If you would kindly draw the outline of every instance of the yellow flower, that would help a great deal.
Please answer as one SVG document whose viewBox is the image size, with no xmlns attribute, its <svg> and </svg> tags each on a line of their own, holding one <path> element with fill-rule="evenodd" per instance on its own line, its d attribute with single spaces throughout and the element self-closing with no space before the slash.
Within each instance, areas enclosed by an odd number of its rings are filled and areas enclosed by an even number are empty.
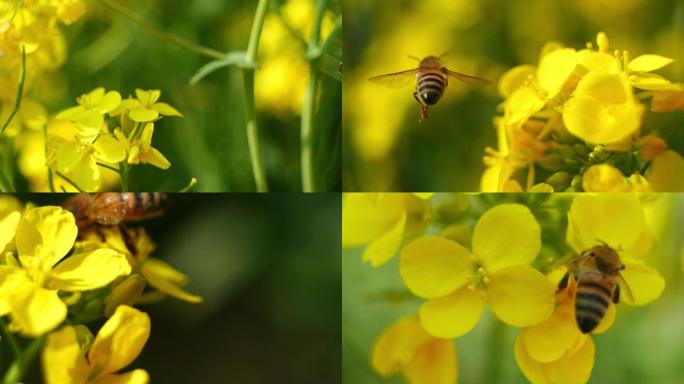
<svg viewBox="0 0 684 384">
<path fill-rule="evenodd" d="M 121 103 L 121 95 L 116 91 L 105 92 L 104 87 L 99 87 L 88 93 L 77 98 L 78 106 L 72 107 L 57 114 L 56 119 L 64 119 L 69 120 L 75 123 L 77 128 L 76 136 L 80 139 L 87 142 L 92 142 L 102 131 L 104 127 L 104 114 L 111 112 L 117 108 Z"/>
<path fill-rule="evenodd" d="M 12 219 L 3 220 L 5 236 L 15 237 L 20 266 L 6 265 L 0 267 L 0 315 L 10 314 L 12 321 L 10 325 L 11 329 L 27 336 L 38 336 L 54 328 L 66 318 L 67 306 L 58 296 L 58 291 L 78 292 L 104 287 L 116 278 L 130 273 L 131 268 L 124 255 L 110 249 L 97 249 L 87 252 L 75 253 L 62 260 L 71 250 L 77 235 L 77 229 L 73 214 L 59 207 L 47 206 L 28 210 L 13 229 L 18 212 L 12 213 Z"/>
<path fill-rule="evenodd" d="M 439 237 L 422 237 L 408 244 L 402 252 L 400 263 L 400 273 L 406 285 L 414 294 L 429 300 L 421 306 L 419 313 L 422 324 L 429 333 L 436 337 L 449 338 L 461 336 L 471 330 L 478 321 L 486 302 L 503 322 L 514 326 L 523 327 L 539 323 L 552 314 L 554 301 L 554 288 L 540 272 L 529 266 L 541 249 L 540 228 L 534 217 L 526 207 L 518 204 L 503 204 L 490 209 L 481 216 L 474 228 L 471 253 L 455 241 Z"/>
<path fill-rule="evenodd" d="M 119 108 L 112 112 L 112 116 L 128 111 L 128 116 L 135 122 L 141 123 L 148 122 L 155 120 L 161 115 L 183 117 L 181 113 L 167 103 L 156 101 L 160 98 L 161 90 L 149 90 L 135 89 L 136 99 L 130 98 L 123 100 Z"/>
<path fill-rule="evenodd" d="M 417 316 L 411 316 L 400 319 L 382 332 L 376 341 L 373 349 L 371 359 L 374 370 L 383 377 L 388 377 L 401 372 L 408 382 L 415 384 L 451 384 L 456 382 L 458 374 L 456 350 L 452 340 L 439 339 L 430 335 L 423 329 Z"/>
<path fill-rule="evenodd" d="M 406 193 L 347 193 L 343 196 L 342 219 L 342 247 L 353 247 L 368 244 L 363 254 L 363 260 L 370 263 L 374 268 L 386 263 L 396 254 L 403 242 L 409 241 L 424 231 L 426 224 L 427 208 L 425 202 L 418 196 Z M 428 198 L 432 195 L 422 195 Z"/>
<path fill-rule="evenodd" d="M 140 273 L 152 287 L 167 295 L 186 302 L 199 303 L 203 301 L 202 297 L 186 292 L 182 287 L 187 284 L 188 277 L 162 260 L 149 257 L 157 248 L 142 227 L 135 230 L 127 230 L 126 236 L 132 246 L 133 251 L 127 246 L 118 227 L 100 229 L 96 231 L 89 231 L 83 234 L 84 242 L 77 247 L 87 249 L 106 247 L 126 255 L 132 267 L 134 273 Z"/>
<path fill-rule="evenodd" d="M 629 190 L 629 185 L 621 171 L 609 164 L 600 164 L 589 167 L 585 172 L 582 179 L 582 184 L 584 192 L 623 192 Z"/>
<path fill-rule="evenodd" d="M 152 147 L 151 143 L 154 130 L 154 123 L 147 123 L 144 127 L 139 137 L 140 138 L 134 138 L 131 142 L 119 129 L 115 130 L 115 135 L 117 138 L 119 143 L 127 149 L 127 162 L 130 164 L 150 164 L 161 169 L 167 169 L 172 165 L 160 151 Z"/>
<path fill-rule="evenodd" d="M 643 248 L 644 234 L 647 230 L 643 208 L 635 194 L 598 194 L 594 195 L 580 195 L 575 198 L 568 213 L 568 226 L 566 240 L 577 255 L 603 242 L 618 251 L 621 261 L 626 267 L 621 273 L 632 294 L 621 295 L 621 301 L 633 305 L 644 305 L 658 298 L 662 293 L 665 287 L 665 281 L 658 271 L 646 265 L 641 256 L 645 253 Z"/>
<path fill-rule="evenodd" d="M 77 326 L 67 326 L 50 334 L 47 338 L 42 354 L 42 368 L 46 383 L 51 384 L 61 384 L 65 383 L 78 384 L 102 384 L 111 383 L 144 384 L 149 383 L 149 375 L 145 370 L 139 369 L 120 374 L 116 372 L 122 369 L 135 360 L 142 350 L 150 334 L 150 320 L 148 315 L 129 306 L 121 305 L 116 310 L 114 314 L 101 328 L 90 345 L 87 341 L 93 338 L 87 328 L 81 325 Z"/>
</svg>

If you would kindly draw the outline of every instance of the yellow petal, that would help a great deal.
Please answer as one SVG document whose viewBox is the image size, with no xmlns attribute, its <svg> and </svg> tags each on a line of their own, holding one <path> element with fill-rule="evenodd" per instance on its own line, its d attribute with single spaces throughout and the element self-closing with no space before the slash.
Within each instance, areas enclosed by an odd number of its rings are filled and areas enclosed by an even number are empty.
<svg viewBox="0 0 684 384">
<path fill-rule="evenodd" d="M 553 193 L 554 191 L 552 186 L 548 184 L 544 183 L 540 183 L 535 185 L 527 192 L 536 193 Z"/>
<path fill-rule="evenodd" d="M 424 298 L 433 298 L 440 297 L 452 292 L 466 283 L 467 276 L 472 273 L 472 263 L 467 250 L 455 241 L 439 237 L 422 237 L 408 244 L 402 252 L 400 263 L 400 273 L 407 287 L 415 294 Z"/>
<path fill-rule="evenodd" d="M 374 370 L 383 377 L 388 377 L 403 370 L 413 359 L 419 348 L 429 342 L 433 338 L 423 329 L 417 316 L 408 316 L 400 319 L 384 330 L 376 340 L 372 351 L 371 360 Z"/>
<path fill-rule="evenodd" d="M 68 291 L 83 291 L 95 289 L 102 287 L 108 284 L 118 277 L 128 275 L 131 271 L 131 266 L 124 255 L 114 250 L 105 248 L 101 248 L 91 252 L 83 253 L 72 255 L 56 266 L 52 271 L 48 284 L 50 288 L 58 289 Z"/>
<path fill-rule="evenodd" d="M 636 104 L 626 103 L 620 106 L 612 107 L 605 106 L 592 97 L 578 95 L 567 101 L 564 107 L 563 122 L 570 133 L 592 144 L 606 144 L 618 142 L 637 131 L 640 125 L 643 106 Z"/>
<path fill-rule="evenodd" d="M 361 245 L 369 242 L 374 239 L 393 225 L 395 225 L 397 220 L 406 209 L 406 195 L 398 193 L 380 194 L 382 193 L 345 193 L 343 196 L 342 209 L 342 247 L 352 247 Z"/>
<path fill-rule="evenodd" d="M 457 382 L 458 371 L 456 351 L 453 340 L 445 340 L 435 339 L 420 347 L 417 351 L 413 359 L 406 367 L 404 373 L 409 383 L 416 384 L 452 384 Z"/>
<path fill-rule="evenodd" d="M 169 274 L 167 268 L 171 268 L 169 265 L 158 260 L 150 259 L 143 264 L 141 271 L 142 275 L 147 279 L 149 284 L 163 293 L 177 299 L 192 303 L 201 303 L 204 299 L 200 296 L 191 294 L 182 289 L 177 283 L 164 277 Z"/>
<path fill-rule="evenodd" d="M 600 164 L 591 166 L 587 169 L 582 177 L 582 185 L 585 192 L 622 192 L 628 190 L 629 186 L 621 171 L 609 164 Z"/>
<path fill-rule="evenodd" d="M 545 100 L 541 99 L 537 93 L 529 87 L 520 87 L 506 100 L 505 107 L 505 119 L 508 124 L 519 124 L 524 122 L 533 114 L 541 110 L 545 104 Z"/>
<path fill-rule="evenodd" d="M 75 328 L 71 326 L 67 326 L 48 335 L 42 351 L 42 366 L 43 376 L 47 384 L 61 384 L 66 383 L 81 384 L 85 384 L 89 373 L 89 368 L 87 362 L 79 344 Z"/>
<path fill-rule="evenodd" d="M 126 144 L 119 141 L 109 134 L 103 134 L 97 139 L 93 145 L 96 153 L 95 154 L 100 160 L 111 163 L 117 163 L 124 160 L 126 157 Z"/>
<path fill-rule="evenodd" d="M 515 359 L 520 369 L 528 380 L 532 383 L 537 384 L 551 384 L 551 382 L 547 379 L 542 367 L 542 364 L 531 358 L 525 346 L 523 334 L 522 333 L 517 336 L 515 344 Z"/>
<path fill-rule="evenodd" d="M 491 208 L 482 215 L 475 226 L 472 243 L 473 255 L 491 272 L 514 265 L 529 265 L 539 253 L 541 246 L 541 232 L 538 223 L 527 207 L 519 204 L 503 204 Z"/>
<path fill-rule="evenodd" d="M 673 59 L 653 54 L 644 54 L 646 55 L 641 55 L 630 61 L 627 68 L 631 71 L 648 72 L 656 70 L 661 68 L 673 62 Z"/>
<path fill-rule="evenodd" d="M 426 331 L 435 337 L 444 338 L 452 338 L 462 336 L 471 330 L 478 323 L 485 303 L 484 293 L 478 289 L 470 290 L 466 287 L 462 287 L 450 295 L 435 299 L 430 300 L 421 306 L 419 312 L 421 322 Z"/>
<path fill-rule="evenodd" d="M 545 374 L 552 383 L 563 384 L 582 384 L 588 382 L 590 377 L 594 362 L 595 352 L 595 347 L 591 337 L 587 337 L 585 342 L 582 347 L 573 354 L 567 355 L 556 361 L 548 364 L 544 364 L 543 369 Z"/>
<path fill-rule="evenodd" d="M 534 77 L 536 72 L 536 67 L 529 65 L 521 65 L 510 69 L 501 75 L 498 85 L 498 92 L 505 98 L 509 97 L 517 89 L 524 85 L 524 83 Z"/>
<path fill-rule="evenodd" d="M 593 50 L 583 49 L 578 52 L 577 58 L 580 65 L 590 72 L 597 72 L 618 73 L 620 65 L 614 55 L 603 52 L 598 52 Z"/>
<path fill-rule="evenodd" d="M 541 88 L 547 92 L 547 98 L 552 98 L 559 93 L 561 89 L 576 67 L 577 61 L 576 50 L 569 48 L 561 48 L 543 56 L 540 61 L 537 73 L 537 80 Z"/>
<path fill-rule="evenodd" d="M 178 111 L 167 103 L 159 102 L 152 105 L 152 109 L 156 110 L 158 112 L 162 115 L 169 116 L 174 116 L 183 117 L 183 115 Z"/>
<path fill-rule="evenodd" d="M 665 280 L 656 269 L 651 268 L 640 261 L 632 259 L 622 260 L 626 268 L 622 271 L 622 275 L 631 292 L 631 296 L 622 285 L 621 290 L 620 300 L 628 304 L 635 305 L 645 305 L 658 298 L 662 293 L 665 287 Z"/>
<path fill-rule="evenodd" d="M 668 150 L 663 153 L 655 157 L 651 165 L 649 176 L 649 180 L 654 191 L 659 192 L 684 192 L 684 177 L 680 177 L 684 174 L 684 158 L 676 152 L 671 150 Z"/>
<path fill-rule="evenodd" d="M 583 195 L 575 197 L 568 214 L 567 242 L 578 254 L 602 242 L 616 249 L 630 249 L 640 237 L 644 227 L 645 220 L 642 206 L 634 194 L 607 194 Z"/>
<path fill-rule="evenodd" d="M 67 307 L 59 298 L 56 290 L 50 290 L 42 288 L 33 282 L 26 283 L 19 287 L 15 293 L 10 296 L 9 301 L 11 311 L 10 315 L 12 320 L 10 327 L 12 330 L 29 337 L 36 337 L 48 332 L 58 326 L 61 322 L 65 320 L 67 312 Z"/>
<path fill-rule="evenodd" d="M 116 91 L 109 91 L 98 101 L 94 107 L 95 110 L 101 114 L 107 113 L 117 108 L 121 102 L 121 95 Z"/>
<path fill-rule="evenodd" d="M 148 122 L 156 119 L 160 114 L 155 110 L 143 106 L 130 110 L 129 116 L 133 121 L 138 122 Z"/>
<path fill-rule="evenodd" d="M 631 88 L 625 74 L 617 74 L 598 72 L 590 72 L 584 76 L 577 86 L 576 93 L 579 95 L 592 97 L 601 103 L 610 104 L 622 104 L 632 100 Z"/>
<path fill-rule="evenodd" d="M 525 329 L 522 334 L 526 349 L 530 357 L 536 361 L 545 363 L 554 361 L 560 358 L 572 345 L 582 335 L 577 326 L 573 311 L 570 305 L 559 306 L 548 319 L 538 324 Z"/>
<path fill-rule="evenodd" d="M 73 214 L 66 210 L 56 206 L 45 206 L 28 210 L 20 221 L 17 230 L 16 241 L 20 259 L 24 262 L 26 257 L 35 256 L 45 258 L 48 265 L 53 265 L 66 255 L 73 246 L 78 231 Z"/>
<path fill-rule="evenodd" d="M 115 372 L 131 363 L 140 353 L 150 334 L 150 320 L 147 314 L 129 306 L 121 305 L 116 310 L 114 314 L 100 329 L 88 353 L 88 358 L 95 373 L 99 374 Z"/>
<path fill-rule="evenodd" d="M 159 98 L 161 93 L 160 90 L 148 90 L 136 89 L 135 92 L 137 98 L 145 105 L 151 105 L 155 103 Z"/>
<path fill-rule="evenodd" d="M 146 370 L 140 369 L 136 369 L 136 370 L 122 374 L 110 374 L 103 377 L 97 379 L 92 382 L 92 384 L 145 384 L 149 383 L 149 375 Z"/>
<path fill-rule="evenodd" d="M 3 316 L 10 312 L 11 308 L 10 303 L 10 296 L 16 292 L 24 284 L 31 281 L 24 269 L 13 266 L 4 265 L 0 265 L 0 316 Z"/>
<path fill-rule="evenodd" d="M 631 74 L 629 77 L 630 82 L 634 87 L 645 90 L 669 90 L 676 89 L 678 85 L 672 83 L 665 78 L 659 75 L 651 73 L 637 73 L 635 74 Z"/>
<path fill-rule="evenodd" d="M 555 300 L 554 295 L 555 289 L 541 272 L 531 267 L 525 266 L 512 266 L 494 273 L 490 276 L 491 280 L 487 286 L 487 301 L 496 315 L 505 323 L 519 327 L 531 326 L 547 319 L 553 312 Z"/>
<path fill-rule="evenodd" d="M 406 219 L 406 214 L 404 213 L 399 218 L 396 223 L 370 243 L 364 251 L 362 257 L 365 262 L 370 262 L 373 267 L 377 267 L 383 265 L 393 257 L 398 251 L 401 245 L 405 229 Z"/>
<path fill-rule="evenodd" d="M 17 227 L 21 217 L 21 214 L 17 211 L 15 211 L 10 213 L 4 217 L 0 221 L 0 252 L 14 239 L 16 232 Z"/>
<path fill-rule="evenodd" d="M 149 150 L 144 152 L 140 153 L 139 158 L 142 163 L 149 164 L 161 169 L 168 169 L 171 165 L 168 159 L 159 151 L 155 148 L 150 148 Z"/>
</svg>

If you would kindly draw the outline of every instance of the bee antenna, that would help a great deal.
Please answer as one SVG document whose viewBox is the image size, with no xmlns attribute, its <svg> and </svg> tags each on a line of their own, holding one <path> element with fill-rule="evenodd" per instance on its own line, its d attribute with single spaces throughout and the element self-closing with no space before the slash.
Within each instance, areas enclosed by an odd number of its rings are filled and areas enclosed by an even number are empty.
<svg viewBox="0 0 684 384">
<path fill-rule="evenodd" d="M 438 57 L 441 58 L 442 58 L 448 55 L 449 53 L 448 51 L 443 53 Z"/>
<path fill-rule="evenodd" d="M 408 57 L 415 60 L 420 62 L 422 60 L 412 55 L 408 55 Z"/>
<path fill-rule="evenodd" d="M 611 247 L 610 246 L 607 242 L 606 242 L 602 240 L 597 238 L 596 241 L 601 244 L 605 246 Z"/>
</svg>

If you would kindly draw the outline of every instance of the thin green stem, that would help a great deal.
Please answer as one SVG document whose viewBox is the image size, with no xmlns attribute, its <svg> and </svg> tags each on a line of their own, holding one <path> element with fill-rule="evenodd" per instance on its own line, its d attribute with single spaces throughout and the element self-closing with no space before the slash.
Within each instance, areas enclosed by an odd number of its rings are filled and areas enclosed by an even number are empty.
<svg viewBox="0 0 684 384">
<path fill-rule="evenodd" d="M 190 191 L 198 182 L 197 178 L 192 177 L 188 185 L 183 188 L 178 192 L 182 193 L 186 193 Z"/>
<path fill-rule="evenodd" d="M 126 8 L 112 1 L 106 0 L 100 0 L 101 3 L 112 10 L 130 20 L 159 38 L 179 46 L 196 52 L 205 56 L 217 59 L 224 59 L 226 54 L 208 47 L 203 46 L 192 42 L 186 39 L 171 33 L 167 32 L 148 22 L 143 18 L 132 12 Z"/>
<path fill-rule="evenodd" d="M 54 193 L 55 191 L 52 169 L 48 166 L 47 169 L 48 184 L 49 186 L 50 192 Z M 43 125 L 44 141 L 45 145 L 44 150 L 44 155 L 47 163 L 48 155 L 48 143 L 47 124 Z"/>
<path fill-rule="evenodd" d="M 255 180 L 256 188 L 258 192 L 268 192 L 268 187 L 266 178 L 261 159 L 259 144 L 259 133 L 256 114 L 254 96 L 254 68 L 243 68 L 244 98 L 246 125 L 246 131 L 253 172 Z M 259 0 L 252 27 L 246 55 L 246 64 L 255 64 L 258 46 L 265 17 L 268 7 L 268 0 Z"/>
<path fill-rule="evenodd" d="M 16 359 L 20 358 L 21 354 L 21 349 L 13 333 L 8 330 L 6 322 L 0 318 L 0 331 L 2 334 L 2 338 L 7 340 L 9 344 L 10 348 Z"/>
<path fill-rule="evenodd" d="M 76 183 L 66 176 L 60 172 L 59 171 L 55 171 L 55 174 L 64 180 L 73 187 L 79 192 L 84 192 Z"/>
<path fill-rule="evenodd" d="M 41 337 L 34 339 L 26 348 L 23 352 L 12 364 L 7 371 L 3 379 L 3 384 L 12 384 L 20 382 L 40 350 L 43 342 L 43 335 Z"/>
<path fill-rule="evenodd" d="M 122 192 L 128 192 L 128 165 L 126 161 L 124 160 L 119 163 L 119 169 L 116 171 L 118 172 L 120 176 Z"/>
<path fill-rule="evenodd" d="M 0 129 L 0 134 L 4 133 L 5 130 L 9 125 L 18 111 L 20 107 L 22 98 L 26 72 L 26 59 L 25 50 L 22 45 L 22 65 L 20 70 L 19 77 L 17 92 L 15 99 L 15 103 L 12 110 Z"/>
<path fill-rule="evenodd" d="M 506 325 L 496 318 L 492 317 L 491 327 L 488 341 L 489 345 L 488 351 L 487 378 L 485 382 L 489 382 L 493 383 L 500 382 L 503 357 L 503 349 L 506 342 L 505 338 L 506 336 Z"/>
<path fill-rule="evenodd" d="M 315 57 L 310 60 L 310 69 L 309 82 L 304 97 L 302 113 L 300 136 L 300 155 L 302 182 L 302 188 L 304 192 L 315 192 L 314 168 L 313 163 L 313 116 L 315 111 L 319 78 L 318 67 L 319 58 Z M 317 0 L 317 10 L 313 28 L 308 47 L 309 52 L 320 49 L 320 33 L 323 16 L 328 4 L 328 0 Z"/>
<path fill-rule="evenodd" d="M 119 169 L 108 165 L 103 163 L 97 162 L 96 163 L 97 165 L 101 167 L 105 168 L 114 172 L 119 173 L 120 170 Z"/>
</svg>

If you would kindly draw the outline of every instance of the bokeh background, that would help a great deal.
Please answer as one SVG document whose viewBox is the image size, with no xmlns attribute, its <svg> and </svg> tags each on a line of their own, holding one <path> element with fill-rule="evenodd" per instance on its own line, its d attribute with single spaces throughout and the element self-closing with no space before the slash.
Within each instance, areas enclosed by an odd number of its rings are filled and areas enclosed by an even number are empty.
<svg viewBox="0 0 684 384">
<path fill-rule="evenodd" d="M 124 98 L 133 94 L 136 88 L 162 90 L 161 100 L 177 108 L 185 117 L 164 119 L 158 123 L 154 134 L 153 143 L 173 164 L 166 172 L 147 165 L 133 167 L 130 189 L 142 191 L 178 191 L 194 177 L 200 182 L 192 191 L 230 192 L 255 190 L 245 131 L 242 72 L 234 67 L 223 68 L 211 74 L 192 87 L 188 82 L 198 69 L 212 59 L 160 39 L 96 0 L 90 0 L 83 18 L 68 26 L 61 26 L 66 38 L 66 61 L 60 69 L 33 86 L 33 96 L 43 103 L 51 115 L 76 104 L 75 98 L 97 87 L 120 91 Z M 299 140 L 302 102 L 309 75 L 306 47 L 315 14 L 315 2 L 311 0 L 272 0 L 265 21 L 257 60 L 260 66 L 255 79 L 256 108 L 261 134 L 260 142 L 262 158 L 271 191 L 301 191 Z M 118 1 L 114 1 L 163 30 L 222 52 L 246 50 L 256 7 L 254 0 L 199 0 L 195 1 L 165 0 Z M 329 76 L 321 74 L 319 107 L 314 116 L 316 190 L 340 190 L 341 138 L 341 82 Z M 323 39 L 331 32 L 334 20 L 340 14 L 339 1 L 333 0 L 325 15 L 322 32 Z M 118 188 L 118 178 L 108 188 Z"/>
<path fill-rule="evenodd" d="M 612 49 L 626 49 L 635 57 L 639 54 L 656 53 L 677 60 L 659 73 L 676 82 L 684 82 L 684 1 L 680 0 L 568 0 L 495 0 L 475 1 L 345 0 L 343 6 L 346 21 L 343 43 L 345 54 L 343 104 L 343 190 L 351 191 L 478 191 L 480 177 L 485 167 L 482 161 L 485 146 L 496 147 L 496 135 L 492 120 L 502 99 L 497 90 L 496 81 L 504 71 L 520 64 L 536 64 L 541 47 L 551 39 L 577 49 L 584 48 L 587 42 L 594 42 L 599 30 L 607 33 Z M 416 67 L 416 61 L 407 57 L 445 54 L 444 61 L 449 69 L 493 80 L 493 86 L 472 86 L 452 80 L 442 100 L 432 109 L 426 122 L 418 123 L 419 106 L 412 96 L 412 86 L 393 89 L 369 82 L 370 77 Z M 655 124 L 662 127 L 661 132 L 672 148 L 684 152 L 684 120 L 680 112 L 665 113 Z"/>
<path fill-rule="evenodd" d="M 655 267 L 666 280 L 665 291 L 657 300 L 643 307 L 618 306 L 616 321 L 605 333 L 592 336 L 596 346 L 596 355 L 590 383 L 653 383 L 674 384 L 684 382 L 684 345 L 679 341 L 684 339 L 684 241 L 680 233 L 684 225 L 684 194 L 660 194 L 644 198 L 646 221 L 653 235 L 653 252 L 646 261 L 648 265 Z M 423 300 L 412 295 L 405 286 L 399 274 L 399 256 L 380 268 L 373 268 L 361 260 L 363 247 L 343 250 L 342 259 L 342 383 L 390 383 L 397 384 L 406 382 L 398 375 L 386 380 L 374 373 L 370 361 L 373 342 L 382 331 L 404 315 L 415 314 Z M 479 322 L 471 332 L 456 339 L 460 383 L 528 383 L 515 362 L 514 351 L 515 338 L 520 331 L 500 322 L 487 307 Z M 566 213 L 572 199 L 566 193 L 543 203 L 544 197 L 534 194 L 492 194 L 488 195 L 442 194 L 431 198 L 441 200 L 444 204 L 433 204 L 432 216 L 458 218 L 457 222 L 472 226 L 487 207 L 497 204 L 514 202 L 527 205 L 540 223 L 543 241 L 542 254 L 546 258 L 551 253 L 564 249 L 564 235 L 552 236 L 553 232 L 564 234 L 567 226 L 567 215 L 549 215 L 544 207 L 550 204 Z M 440 228 L 432 224 L 425 233 L 437 235 Z M 460 206 L 458 213 L 450 207 Z"/>
<path fill-rule="evenodd" d="M 162 217 L 141 223 L 159 247 L 152 256 L 164 260 L 189 276 L 188 291 L 205 297 L 204 304 L 193 305 L 171 299 L 138 308 L 149 313 L 152 321 L 151 336 L 142 353 L 131 366 L 147 369 L 154 383 L 319 383 L 336 383 L 340 381 L 340 297 L 341 293 L 340 248 L 340 196 L 335 194 L 267 194 L 174 194 L 169 196 L 170 206 Z M 39 204 L 61 204 L 65 197 L 57 195 L 32 195 L 21 197 Z M 26 383 L 41 383 L 37 364 Z"/>
</svg>

